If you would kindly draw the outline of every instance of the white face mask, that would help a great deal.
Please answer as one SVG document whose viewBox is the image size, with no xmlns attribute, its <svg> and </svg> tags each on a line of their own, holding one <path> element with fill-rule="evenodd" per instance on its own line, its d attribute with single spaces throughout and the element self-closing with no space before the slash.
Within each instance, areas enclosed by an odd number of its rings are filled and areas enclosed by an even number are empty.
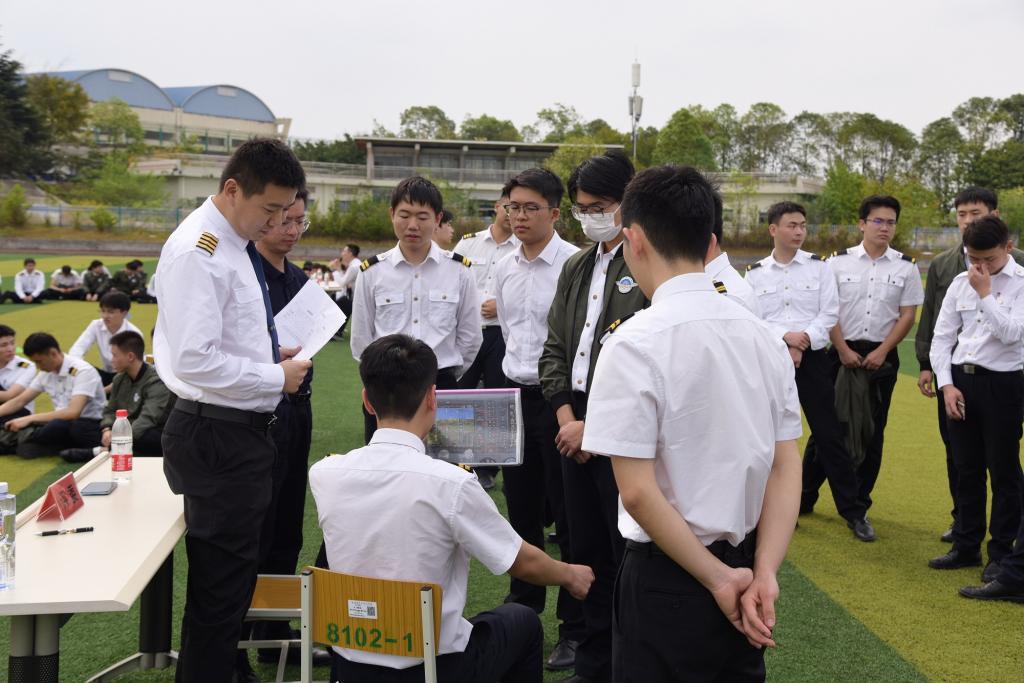
<svg viewBox="0 0 1024 683">
<path fill-rule="evenodd" d="M 587 238 L 595 242 L 602 243 L 615 239 L 621 231 L 621 226 L 615 223 L 615 212 L 595 215 L 584 215 L 579 218 L 583 231 Z"/>
</svg>

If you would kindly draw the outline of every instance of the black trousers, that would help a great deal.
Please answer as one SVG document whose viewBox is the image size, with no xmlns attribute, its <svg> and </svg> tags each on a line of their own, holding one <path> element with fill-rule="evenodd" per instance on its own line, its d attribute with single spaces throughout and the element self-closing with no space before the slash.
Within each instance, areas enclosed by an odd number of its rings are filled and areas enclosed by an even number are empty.
<svg viewBox="0 0 1024 683">
<path fill-rule="evenodd" d="M 142 433 L 139 439 L 133 441 L 133 456 L 151 457 L 160 457 L 163 455 L 162 446 L 162 428 L 152 428 Z"/>
<path fill-rule="evenodd" d="M 949 436 L 948 423 L 942 392 L 935 386 L 937 402 L 938 425 L 941 439 L 943 443 L 946 459 L 947 479 L 952 503 L 951 516 L 955 525 L 958 514 L 957 495 L 958 477 Z"/>
<path fill-rule="evenodd" d="M 436 388 L 440 390 L 450 390 L 458 388 L 457 380 L 454 368 L 442 368 L 438 370 L 436 382 Z M 364 442 L 368 444 L 377 428 L 377 421 L 375 416 L 371 414 L 363 406 L 362 410 L 364 418 Z"/>
<path fill-rule="evenodd" d="M 871 495 L 880 471 L 884 442 L 884 434 L 899 367 L 899 352 L 894 348 L 885 359 L 893 368 L 894 374 L 870 382 L 872 412 L 874 435 L 867 449 L 864 460 L 857 469 L 858 491 L 857 499 L 866 512 L 872 505 Z M 803 483 L 802 506 L 812 506 L 817 500 L 820 487 L 827 477 L 825 470 L 818 457 L 816 440 L 813 432 L 806 445 L 803 462 Z M 880 346 L 878 342 L 856 341 L 846 341 L 850 347 L 863 356 Z M 833 346 L 826 354 L 832 371 L 833 385 L 840 366 L 838 353 Z"/>
<path fill-rule="evenodd" d="M 268 430 L 173 410 L 163 432 L 164 470 L 172 492 L 184 495 L 184 511 L 187 528 L 186 549 L 189 566 L 181 634 L 181 648 L 176 673 L 177 683 L 223 683 L 231 680 L 237 658 L 237 645 L 243 618 L 250 604 L 257 574 L 261 531 L 272 492 L 271 476 L 276 450 Z"/>
<path fill-rule="evenodd" d="M 859 501 L 857 474 L 851 458 L 846 449 L 843 428 L 838 419 L 835 406 L 835 391 L 832 365 L 825 350 L 808 350 L 804 352 L 800 366 L 796 368 L 795 377 L 800 403 L 810 428 L 816 447 L 816 463 L 827 479 L 839 514 L 848 521 L 864 517 L 867 508 Z"/>
<path fill-rule="evenodd" d="M 77 418 L 73 420 L 53 420 L 34 430 L 28 438 L 18 443 L 17 452 L 21 457 L 32 458 L 56 454 L 61 450 L 71 448 L 92 448 L 101 442 L 100 419 Z"/>
<path fill-rule="evenodd" d="M 502 363 L 505 353 L 505 342 L 499 325 L 483 327 L 483 342 L 474 361 L 458 382 L 458 389 L 476 389 L 482 380 L 484 388 L 501 388 L 506 386 L 506 379 L 502 369 Z"/>
<path fill-rule="evenodd" d="M 575 672 L 594 681 L 611 680 L 612 606 L 615 576 L 623 557 L 625 542 L 618 530 L 618 491 L 609 457 L 592 456 L 585 464 L 578 464 L 572 458 L 561 457 L 562 475 L 566 514 L 570 535 L 570 547 L 573 562 L 589 566 L 595 571 L 595 581 L 582 605 L 584 633 L 576 652 Z M 573 392 L 573 412 L 580 420 L 585 418 L 587 406 L 587 394 L 580 392 Z"/>
<path fill-rule="evenodd" d="M 303 542 L 303 525 L 308 475 L 308 461 L 311 442 L 312 422 L 312 412 L 309 396 L 290 396 L 283 399 L 275 412 L 277 419 L 271 429 L 271 435 L 277 449 L 278 455 L 274 473 L 274 493 L 267 517 L 270 522 L 265 556 L 260 565 L 260 573 L 294 574 Z"/>
<path fill-rule="evenodd" d="M 710 592 L 697 580 L 651 543 L 641 544 L 629 540 L 616 583 L 614 605 L 613 679 L 617 683 L 667 683 L 716 681 L 726 683 L 765 680 L 764 651 L 753 647 L 722 613 Z M 721 540 L 707 548 L 726 564 L 733 567 L 752 567 L 756 540 L 754 531 L 736 548 Z"/>
<path fill-rule="evenodd" d="M 18 296 L 17 292 L 12 290 L 13 291 L 8 291 L 0 295 L 0 303 L 8 299 L 11 303 L 18 304 L 26 303 L 22 298 Z M 45 291 L 38 296 L 32 299 L 31 303 L 40 303 L 45 299 L 41 298 Z"/>
<path fill-rule="evenodd" d="M 1012 588 L 1019 590 L 1024 590 L 1024 488 L 1022 488 L 1021 501 L 1022 514 L 1013 551 L 1000 560 L 1000 572 L 998 576 L 999 581 Z"/>
<path fill-rule="evenodd" d="M 524 427 L 524 452 L 523 465 L 503 468 L 503 491 L 506 498 L 509 522 L 515 531 L 526 541 L 541 549 L 545 548 L 545 511 L 548 504 L 555 521 L 555 527 L 562 560 L 566 562 L 573 562 L 569 529 L 565 517 L 561 462 L 562 457 L 557 451 L 554 441 L 557 434 L 557 424 L 554 412 L 543 396 L 540 387 L 529 387 L 509 381 L 509 386 L 520 388 Z M 579 641 L 583 635 L 583 615 L 581 602 L 573 598 L 564 588 L 559 588 L 556 613 L 560 621 L 559 637 Z M 506 602 L 515 602 L 528 606 L 538 613 L 544 611 L 547 588 L 512 578 Z"/>
<path fill-rule="evenodd" d="M 44 300 L 84 300 L 86 293 L 84 288 L 75 289 L 68 292 L 61 292 L 55 289 L 47 288 L 40 295 L 37 299 Z"/>
<path fill-rule="evenodd" d="M 949 420 L 948 427 L 958 478 L 957 501 L 960 512 L 954 530 L 954 549 L 971 552 L 978 551 L 985 536 L 985 521 L 987 496 L 986 471 L 992 490 L 992 506 L 989 527 L 988 560 L 997 562 L 1010 553 L 1021 522 L 1022 471 L 1019 456 L 1019 446 L 1024 418 L 1024 376 L 1021 372 L 972 374 L 965 373 L 961 366 L 953 366 L 953 383 L 964 395 L 966 421 Z"/>
</svg>

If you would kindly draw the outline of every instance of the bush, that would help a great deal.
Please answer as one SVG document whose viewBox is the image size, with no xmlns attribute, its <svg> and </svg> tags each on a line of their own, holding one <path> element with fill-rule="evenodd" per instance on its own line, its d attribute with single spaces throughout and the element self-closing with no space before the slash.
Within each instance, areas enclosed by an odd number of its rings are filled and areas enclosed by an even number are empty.
<svg viewBox="0 0 1024 683">
<path fill-rule="evenodd" d="M 117 215 L 105 208 L 101 208 L 93 211 L 90 216 L 93 223 L 99 232 L 107 232 L 111 231 L 117 226 L 118 220 Z"/>
<path fill-rule="evenodd" d="M 0 225 L 4 226 L 23 227 L 27 224 L 29 204 L 27 202 L 24 190 L 20 185 L 14 185 L 12 189 L 4 198 L 0 206 Z"/>
<path fill-rule="evenodd" d="M 82 218 L 80 212 L 75 211 L 72 215 L 72 228 L 76 230 L 82 229 Z"/>
</svg>

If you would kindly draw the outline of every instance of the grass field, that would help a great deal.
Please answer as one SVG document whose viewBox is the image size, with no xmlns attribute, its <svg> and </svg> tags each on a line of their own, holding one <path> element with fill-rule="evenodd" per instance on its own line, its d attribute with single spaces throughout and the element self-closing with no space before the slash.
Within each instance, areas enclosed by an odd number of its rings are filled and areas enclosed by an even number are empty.
<svg viewBox="0 0 1024 683">
<path fill-rule="evenodd" d="M 915 384 L 917 366 L 909 342 L 900 347 L 903 362 L 887 433 L 886 454 L 871 516 L 880 539 L 874 544 L 857 543 L 836 514 L 826 487 L 815 513 L 802 518 L 780 580 L 782 589 L 777 634 L 779 648 L 768 655 L 769 680 L 783 682 L 862 681 L 1024 681 L 1024 609 L 1016 605 L 975 603 L 957 597 L 956 588 L 979 581 L 978 569 L 936 573 L 925 566 L 926 559 L 945 551 L 937 536 L 948 526 L 948 504 L 943 457 L 935 423 L 935 405 L 918 394 Z M 359 381 L 347 345 L 333 342 L 316 357 L 314 404 L 315 420 L 311 461 L 361 445 L 362 423 L 358 405 Z M 74 615 L 61 631 L 61 681 L 79 681 L 136 650 L 138 606 L 127 613 Z M 0 305 L 0 322 L 15 327 L 21 340 L 28 332 L 49 329 L 66 347 L 97 313 L 95 303 L 45 303 L 35 307 Z M 0 459 L 0 479 L 9 481 L 23 507 L 39 496 L 58 475 L 72 469 L 55 458 L 25 461 L 10 456 Z M 471 573 L 467 615 L 499 604 L 507 588 L 507 576 L 493 577 L 475 562 Z M 304 548 L 299 562 L 311 564 L 320 540 L 311 496 L 307 501 Z M 175 552 L 174 643 L 180 623 L 186 568 L 182 543 Z M 134 305 L 131 320 L 148 331 L 155 320 L 156 306 Z M 122 678 L 127 681 L 173 681 L 172 671 L 143 672 Z M 76 266 L 90 257 L 39 258 L 40 267 L 48 273 L 66 261 Z M 20 269 L 20 258 L 0 257 L 0 273 L 7 288 L 12 274 Z M 8 620 L 0 618 L 0 658 L 7 654 Z M 544 614 L 549 650 L 556 631 L 551 609 Z M 264 679 L 272 679 L 271 667 L 258 668 Z M 494 500 L 503 510 L 504 498 L 498 493 Z M 566 674 L 550 675 L 547 680 L 560 680 Z"/>
</svg>

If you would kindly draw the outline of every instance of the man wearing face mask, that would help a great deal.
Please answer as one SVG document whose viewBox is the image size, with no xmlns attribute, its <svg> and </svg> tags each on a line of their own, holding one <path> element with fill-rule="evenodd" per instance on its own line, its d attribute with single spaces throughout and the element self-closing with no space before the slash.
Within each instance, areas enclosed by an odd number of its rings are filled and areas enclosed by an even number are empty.
<svg viewBox="0 0 1024 683">
<path fill-rule="evenodd" d="M 602 345 L 603 331 L 649 305 L 622 257 L 621 219 L 618 209 L 626 187 L 634 174 L 634 167 L 624 153 L 615 150 L 582 162 L 568 178 L 568 191 L 573 204 L 573 213 L 594 245 L 569 257 L 562 268 L 548 319 L 548 335 L 539 363 L 542 391 L 556 413 L 559 429 L 556 440 L 561 459 L 566 515 L 569 523 L 572 558 L 587 558 L 585 563 L 594 569 L 596 580 L 583 604 L 585 633 L 576 650 L 575 673 L 567 682 L 610 681 L 612 598 L 615 575 L 624 551 L 624 541 L 617 528 L 618 494 L 609 458 L 591 455 L 581 449 L 591 377 Z"/>
</svg>

